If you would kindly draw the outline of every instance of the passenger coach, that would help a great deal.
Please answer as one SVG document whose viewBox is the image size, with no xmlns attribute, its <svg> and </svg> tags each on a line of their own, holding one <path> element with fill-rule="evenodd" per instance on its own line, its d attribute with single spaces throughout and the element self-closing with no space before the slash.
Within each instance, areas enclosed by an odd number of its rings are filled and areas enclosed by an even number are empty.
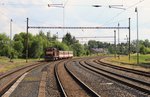
<svg viewBox="0 0 150 97">
<path fill-rule="evenodd" d="M 62 51 L 52 47 L 48 47 L 50 48 L 46 48 L 45 51 L 45 59 L 46 61 L 53 60 L 63 59 L 68 58 L 72 58 L 73 56 L 73 51 Z"/>
</svg>

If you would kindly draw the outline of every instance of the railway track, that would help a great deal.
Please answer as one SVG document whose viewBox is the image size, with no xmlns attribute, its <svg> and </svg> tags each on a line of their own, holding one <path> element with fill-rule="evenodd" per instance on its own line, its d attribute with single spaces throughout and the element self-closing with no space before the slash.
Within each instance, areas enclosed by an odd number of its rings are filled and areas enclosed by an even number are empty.
<svg viewBox="0 0 150 97">
<path fill-rule="evenodd" d="M 148 82 L 137 80 L 139 79 L 134 79 L 130 77 L 124 76 L 125 75 L 115 73 L 108 70 L 104 68 L 100 68 L 99 66 L 95 65 L 94 65 L 88 61 L 89 62 L 85 61 L 80 61 L 80 63 L 79 61 L 80 65 L 94 72 L 104 76 L 108 78 L 121 83 L 125 85 L 129 85 L 128 86 L 136 89 L 137 90 L 142 91 L 142 92 L 147 94 L 150 95 L 150 84 Z"/>
<path fill-rule="evenodd" d="M 46 64 L 46 62 L 42 62 L 42 64 L 40 61 L 39 63 L 31 64 L 33 65 L 24 66 L 20 68 L 7 73 L 2 75 L 1 77 L 0 75 L 0 96 L 1 96 L 15 83 L 17 79 L 21 77 L 22 75 L 31 70 L 35 68 L 44 64 Z"/>
<path fill-rule="evenodd" d="M 60 63 L 55 65 L 55 74 L 58 84 L 59 82 L 60 89 L 61 87 L 62 96 L 67 97 L 72 97 L 70 96 L 79 97 L 100 97 L 100 95 L 95 92 L 83 82 L 76 76 L 67 68 L 67 65 L 69 65 L 69 62 L 60 62 Z"/>
<path fill-rule="evenodd" d="M 133 69 L 122 67 L 114 65 L 107 63 L 105 63 L 100 60 L 94 60 L 93 62 L 97 63 L 98 64 L 112 68 L 119 70 L 120 70 L 133 73 L 136 74 L 147 77 L 150 77 L 150 72 L 147 72 Z"/>
<path fill-rule="evenodd" d="M 57 82 L 56 85 L 59 85 L 58 91 L 60 92 L 61 96 L 65 97 L 69 97 L 73 96 L 78 97 L 100 97 L 100 95 L 101 93 L 94 89 L 97 87 L 90 86 L 87 82 L 85 85 L 86 80 L 85 82 L 84 79 L 89 80 L 83 77 L 83 80 L 80 76 L 76 75 L 78 76 L 74 75 L 77 73 L 71 68 L 72 63 L 77 62 L 81 64 L 79 66 L 87 69 L 100 75 L 102 75 L 116 82 L 123 84 L 140 91 L 145 94 L 148 95 L 150 95 L 150 83 L 133 78 L 129 76 L 124 76 L 126 75 L 115 73 L 117 72 L 112 72 L 106 69 L 109 68 L 114 69 L 114 71 L 120 71 L 132 73 L 149 78 L 149 76 L 144 76 L 143 72 L 141 75 L 139 71 L 135 73 L 131 69 L 130 71 L 128 70 L 117 67 L 109 66 L 112 64 L 104 64 L 97 59 L 99 58 L 94 57 L 93 58 L 89 58 L 74 60 L 61 60 L 57 62 L 55 62 L 53 67 L 54 67 L 53 71 Z M 17 79 L 25 73 L 33 69 L 46 63 L 47 62 L 42 62 L 44 63 L 39 63 L 28 66 L 23 67 L 18 69 L 18 70 L 13 71 L 1 76 L 0 77 L 0 96 L 2 96 L 12 85 Z M 45 76 L 44 74 L 47 73 L 43 71 L 43 78 L 47 78 Z M 41 91 L 43 91 L 43 84 L 41 84 Z M 44 96 L 46 92 L 46 91 L 45 89 L 43 94 Z M 45 86 L 46 84 L 46 79 L 45 80 Z M 102 97 L 104 95 L 103 93 Z M 41 82 L 43 81 L 42 79 Z M 88 61 L 85 61 L 86 60 Z M 94 88 L 91 88 L 92 87 Z"/>
</svg>

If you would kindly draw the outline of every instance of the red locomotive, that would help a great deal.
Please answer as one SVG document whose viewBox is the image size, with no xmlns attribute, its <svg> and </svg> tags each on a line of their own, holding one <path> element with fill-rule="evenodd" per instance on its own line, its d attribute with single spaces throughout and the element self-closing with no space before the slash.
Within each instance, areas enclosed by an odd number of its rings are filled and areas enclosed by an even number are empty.
<svg viewBox="0 0 150 97">
<path fill-rule="evenodd" d="M 52 47 L 48 47 L 50 48 L 46 48 L 45 51 L 45 59 L 46 61 L 53 60 L 63 59 L 68 58 L 72 58 L 73 56 L 73 51 L 62 51 Z"/>
</svg>

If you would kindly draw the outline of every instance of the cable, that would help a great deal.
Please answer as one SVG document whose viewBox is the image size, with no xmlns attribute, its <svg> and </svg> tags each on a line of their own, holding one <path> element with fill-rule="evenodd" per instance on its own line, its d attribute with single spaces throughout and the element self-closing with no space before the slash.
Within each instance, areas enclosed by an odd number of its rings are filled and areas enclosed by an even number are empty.
<svg viewBox="0 0 150 97">
<path fill-rule="evenodd" d="M 64 3 L 64 8 L 66 6 L 69 0 L 66 0 Z"/>
<path fill-rule="evenodd" d="M 146 0 L 141 0 L 136 3 L 126 8 L 126 10 L 124 10 L 118 13 L 113 17 L 109 20 L 104 23 L 103 25 L 105 25 L 116 18 L 117 17 L 126 11 L 135 6 L 143 2 L 144 1 Z"/>
<path fill-rule="evenodd" d="M 11 18 L 8 17 L 7 15 L 4 14 L 3 12 L 0 10 L 0 13 L 2 13 L 1 15 L 5 16 L 6 19 L 9 21 Z M 20 28 L 19 28 L 24 29 L 24 27 L 21 26 L 18 24 L 17 23 L 13 22 L 13 25 L 15 25 Z M 13 20 L 14 21 L 14 20 Z"/>
<path fill-rule="evenodd" d="M 9 6 L 20 7 L 24 8 L 25 7 L 29 8 L 30 6 L 30 8 L 33 7 L 45 6 L 46 8 L 47 4 L 47 3 L 40 4 L 42 3 L 36 4 L 26 4 L 22 3 L 10 2 L 12 3 L 7 2 L 9 3 L 0 3 L 1 6 Z"/>
<path fill-rule="evenodd" d="M 29 22 L 32 22 L 32 23 L 39 23 L 39 24 L 48 24 L 48 25 L 53 26 L 55 27 L 56 25 L 53 25 L 48 22 L 48 21 L 45 22 L 45 21 L 36 20 L 32 18 L 32 19 L 30 18 Z M 58 26 L 58 25 L 57 26 Z"/>
<path fill-rule="evenodd" d="M 9 21 L 11 19 L 6 15 L 5 14 L 1 9 L 0 11 L 1 15 L 5 16 Z"/>
<path fill-rule="evenodd" d="M 125 18 L 123 19 L 118 20 L 110 22 L 109 21 L 109 25 L 112 24 L 117 23 L 126 22 L 127 18 Z"/>
</svg>

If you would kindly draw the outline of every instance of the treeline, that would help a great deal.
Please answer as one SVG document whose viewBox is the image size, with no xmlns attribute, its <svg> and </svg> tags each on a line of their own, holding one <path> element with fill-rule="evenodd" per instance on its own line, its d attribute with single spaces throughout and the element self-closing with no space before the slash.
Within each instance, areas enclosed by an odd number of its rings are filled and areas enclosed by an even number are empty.
<svg viewBox="0 0 150 97">
<path fill-rule="evenodd" d="M 44 52 L 45 48 L 50 47 L 54 47 L 59 49 L 60 50 L 70 50 L 74 51 L 74 55 L 77 56 L 81 56 L 85 54 L 89 54 L 86 52 L 90 52 L 84 46 L 79 43 L 80 42 L 76 40 L 75 37 L 74 37 L 70 35 L 72 34 L 68 33 L 63 37 L 62 42 L 60 42 L 57 40 L 57 36 L 55 35 L 52 36 L 49 31 L 45 35 L 45 32 L 41 31 L 36 35 L 32 35 L 30 32 L 28 35 L 28 57 L 31 58 L 39 58 L 44 57 Z M 22 32 L 18 34 L 15 34 L 12 40 L 10 42 L 10 38 L 5 34 L 0 34 L 0 56 L 3 56 L 15 58 L 25 58 L 26 56 L 26 38 L 27 40 L 26 33 L 24 32 Z"/>
<path fill-rule="evenodd" d="M 107 49 L 110 54 L 114 54 L 116 50 L 116 53 L 124 55 L 127 55 L 128 53 L 129 44 L 127 43 L 121 43 L 116 45 L 116 48 L 114 44 L 106 43 L 108 42 L 103 42 L 92 40 L 91 39 L 88 43 L 89 48 L 100 48 Z M 150 42 L 147 38 L 146 40 L 142 41 L 144 40 L 139 40 L 139 53 L 144 54 L 150 54 Z M 130 45 L 131 53 L 133 54 L 137 52 L 137 41 L 135 40 L 133 40 Z"/>
<path fill-rule="evenodd" d="M 80 44 L 78 40 L 69 33 L 68 33 L 63 37 L 62 42 L 59 42 L 56 35 L 51 35 L 50 32 L 44 33 L 46 32 L 40 31 L 39 32 L 39 33 L 35 35 L 33 35 L 30 33 L 29 32 L 28 39 L 28 57 L 31 58 L 39 58 L 44 57 L 44 49 L 48 47 L 55 47 L 59 49 L 60 50 L 71 50 L 74 52 L 74 56 L 78 56 L 89 55 L 93 53 L 92 49 L 95 48 L 99 48 L 109 51 L 106 53 L 114 54 L 115 52 L 115 46 L 116 45 L 105 42 L 103 42 L 92 40 L 89 41 L 88 44 L 83 44 L 85 45 Z M 15 58 L 25 58 L 26 56 L 26 38 L 27 40 L 26 33 L 24 32 L 22 32 L 18 34 L 15 34 L 12 40 L 10 42 L 10 38 L 5 34 L 0 34 L 0 56 L 3 56 Z M 139 41 L 139 45 L 140 49 L 139 50 L 141 54 L 150 54 L 150 44 L 149 40 L 141 40 Z M 128 54 L 128 43 L 120 43 L 119 45 L 118 43 L 116 47 L 117 53 L 125 55 L 126 54 Z M 132 41 L 131 44 L 131 51 L 132 53 L 136 53 L 136 41 Z"/>
</svg>

